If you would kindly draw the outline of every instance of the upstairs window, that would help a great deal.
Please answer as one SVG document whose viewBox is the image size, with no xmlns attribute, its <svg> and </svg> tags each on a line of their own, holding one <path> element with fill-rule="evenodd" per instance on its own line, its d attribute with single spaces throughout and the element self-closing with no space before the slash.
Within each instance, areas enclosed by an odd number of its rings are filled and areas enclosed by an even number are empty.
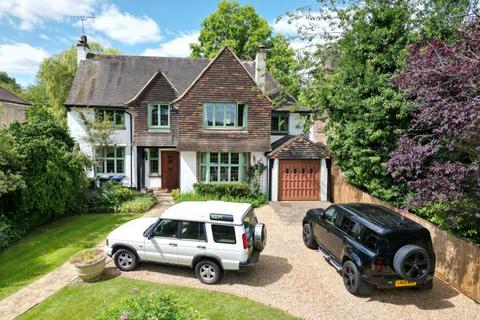
<svg viewBox="0 0 480 320">
<path fill-rule="evenodd" d="M 125 171 L 125 147 L 106 147 L 101 150 L 97 151 L 99 156 L 97 157 L 98 161 L 97 174 L 123 174 Z"/>
<path fill-rule="evenodd" d="M 148 127 L 152 129 L 161 129 L 170 128 L 170 105 L 166 104 L 149 104 L 148 107 Z"/>
<path fill-rule="evenodd" d="M 203 124 L 205 128 L 247 128 L 247 104 L 225 103 L 207 103 L 204 105 L 203 120 Z"/>
<path fill-rule="evenodd" d="M 289 113 L 272 112 L 271 125 L 271 130 L 272 134 L 288 134 L 289 120 Z"/>
<path fill-rule="evenodd" d="M 245 153 L 201 153 L 201 175 L 200 180 L 203 182 L 242 182 L 246 180 L 247 154 Z"/>
<path fill-rule="evenodd" d="M 125 113 L 123 110 L 107 109 L 95 109 L 95 119 L 100 122 L 109 122 L 115 127 L 124 128 L 125 126 Z"/>
</svg>

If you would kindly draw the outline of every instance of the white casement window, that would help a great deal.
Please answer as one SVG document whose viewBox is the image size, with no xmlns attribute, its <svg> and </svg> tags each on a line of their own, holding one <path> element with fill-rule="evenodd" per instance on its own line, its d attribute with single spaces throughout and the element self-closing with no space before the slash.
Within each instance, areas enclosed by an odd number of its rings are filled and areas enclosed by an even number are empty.
<svg viewBox="0 0 480 320">
<path fill-rule="evenodd" d="M 247 128 L 247 121 L 248 117 L 247 112 L 247 104 L 227 103 L 204 103 L 203 118 L 203 126 L 206 128 Z"/>
</svg>

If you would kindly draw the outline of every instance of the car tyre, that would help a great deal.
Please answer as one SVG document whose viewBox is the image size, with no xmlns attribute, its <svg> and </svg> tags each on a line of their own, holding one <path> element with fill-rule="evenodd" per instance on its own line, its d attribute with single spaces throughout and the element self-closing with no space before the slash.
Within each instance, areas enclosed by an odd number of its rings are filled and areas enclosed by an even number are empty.
<svg viewBox="0 0 480 320">
<path fill-rule="evenodd" d="M 196 264 L 195 269 L 195 273 L 197 277 L 202 283 L 210 285 L 217 283 L 222 279 L 223 275 L 223 270 L 218 263 L 211 260 L 202 260 Z"/>
<path fill-rule="evenodd" d="M 403 278 L 410 281 L 420 281 L 424 279 L 429 273 L 431 269 L 431 266 L 428 252 L 424 248 L 414 245 L 409 244 L 402 247 L 396 252 L 394 257 L 393 264 L 395 271 Z"/>
<path fill-rule="evenodd" d="M 138 259 L 135 253 L 131 250 L 122 248 L 122 249 L 117 250 L 114 255 L 114 262 L 118 269 L 122 271 L 131 271 L 135 269 L 138 265 Z"/>
<path fill-rule="evenodd" d="M 311 225 L 307 223 L 306 222 L 303 226 L 302 234 L 303 238 L 303 243 L 304 241 L 305 246 L 311 249 L 317 249 L 318 247 L 318 245 L 315 240 L 314 237 Z"/>
<path fill-rule="evenodd" d="M 373 290 L 373 286 L 365 282 L 361 278 L 361 276 L 357 266 L 352 261 L 348 260 L 343 263 L 342 270 L 342 275 L 345 287 L 351 294 L 356 295 L 367 295 L 371 294 Z"/>
</svg>

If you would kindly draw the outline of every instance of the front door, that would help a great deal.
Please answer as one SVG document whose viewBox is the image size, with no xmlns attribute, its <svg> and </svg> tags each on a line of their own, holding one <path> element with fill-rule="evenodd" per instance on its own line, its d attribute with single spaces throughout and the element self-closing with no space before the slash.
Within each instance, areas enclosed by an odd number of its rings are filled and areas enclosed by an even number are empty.
<svg viewBox="0 0 480 320">
<path fill-rule="evenodd" d="M 161 151 L 162 183 L 162 189 L 166 189 L 170 190 L 179 188 L 179 153 L 175 151 Z"/>
</svg>

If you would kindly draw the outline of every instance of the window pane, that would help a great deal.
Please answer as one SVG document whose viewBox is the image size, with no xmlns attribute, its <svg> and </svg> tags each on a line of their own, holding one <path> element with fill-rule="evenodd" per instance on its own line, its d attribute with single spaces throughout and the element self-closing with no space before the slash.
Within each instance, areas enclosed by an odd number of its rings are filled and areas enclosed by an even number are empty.
<svg viewBox="0 0 480 320">
<path fill-rule="evenodd" d="M 218 163 L 218 153 L 210 153 L 210 163 L 214 163 L 214 164 Z"/>
<path fill-rule="evenodd" d="M 224 126 L 225 109 L 225 105 L 221 104 L 217 104 L 216 106 L 215 104 L 215 126 Z"/>
<path fill-rule="evenodd" d="M 112 110 L 108 110 L 107 109 L 106 114 L 108 121 L 110 121 L 112 124 L 114 121 L 114 111 Z"/>
<path fill-rule="evenodd" d="M 200 178 L 202 182 L 206 182 L 207 180 L 206 175 L 207 171 L 207 167 L 205 166 L 201 166 L 201 178 Z"/>
<path fill-rule="evenodd" d="M 288 115 L 285 115 L 280 118 L 280 124 L 279 122 L 280 128 L 278 129 L 282 132 L 288 132 Z"/>
<path fill-rule="evenodd" d="M 116 149 L 116 157 L 119 158 L 123 158 L 124 156 L 124 148 L 122 147 L 120 147 Z"/>
<path fill-rule="evenodd" d="M 115 173 L 124 173 L 124 161 L 123 159 L 121 160 L 117 160 L 117 172 Z"/>
<path fill-rule="evenodd" d="M 273 114 L 272 113 L 271 124 L 271 128 L 272 132 L 277 132 L 279 127 L 279 120 L 277 115 Z"/>
<path fill-rule="evenodd" d="M 107 148 L 106 151 L 106 157 L 111 158 L 115 157 L 115 149 L 113 148 Z"/>
<path fill-rule="evenodd" d="M 223 181 L 228 181 L 228 167 L 226 167 L 222 166 L 221 168 L 220 166 L 220 181 L 225 182 Z"/>
<path fill-rule="evenodd" d="M 157 148 L 154 148 L 150 149 L 150 158 L 154 159 L 158 159 L 159 155 L 159 150 Z"/>
<path fill-rule="evenodd" d="M 177 233 L 178 221 L 165 219 L 162 219 L 156 227 L 154 231 L 154 236 L 161 237 L 165 237 L 176 238 Z"/>
<path fill-rule="evenodd" d="M 239 168 L 237 167 L 232 167 L 230 168 L 231 172 L 231 177 L 230 181 L 235 182 L 239 181 Z"/>
<path fill-rule="evenodd" d="M 239 154 L 237 153 L 231 153 L 231 162 L 229 163 L 234 164 L 239 164 Z"/>
<path fill-rule="evenodd" d="M 206 164 L 207 162 L 208 153 L 201 153 L 201 162 L 202 164 Z"/>
<path fill-rule="evenodd" d="M 210 177 L 210 182 L 217 182 L 218 180 L 218 168 L 213 166 L 212 165 L 209 169 Z"/>
<path fill-rule="evenodd" d="M 156 159 L 151 159 L 150 162 L 150 173 L 153 174 L 158 174 L 159 172 L 159 161 Z"/>
<path fill-rule="evenodd" d="M 157 126 L 159 125 L 158 118 L 158 107 L 156 106 L 152 106 L 151 111 L 151 125 L 153 126 Z"/>
<path fill-rule="evenodd" d="M 214 241 L 217 243 L 231 244 L 235 244 L 236 243 L 235 230 L 233 226 L 217 225 L 211 225 Z"/>
<path fill-rule="evenodd" d="M 124 124 L 124 120 L 123 122 L 124 116 L 124 112 L 122 111 L 116 111 L 115 114 L 115 125 L 119 126 L 123 126 Z"/>
<path fill-rule="evenodd" d="M 207 127 L 208 126 L 213 126 L 213 121 L 214 109 L 214 105 L 210 104 L 207 104 L 206 106 L 206 110 L 205 115 L 206 119 L 205 119 Z"/>
<path fill-rule="evenodd" d="M 194 222 L 190 222 L 184 221 L 183 223 L 182 221 L 181 234 L 181 239 L 194 240 L 206 240 L 205 233 L 204 224 L 202 223 Z"/>
<path fill-rule="evenodd" d="M 168 126 L 169 124 L 169 106 L 167 105 L 161 105 L 160 108 L 160 125 L 163 126 Z"/>
<path fill-rule="evenodd" d="M 221 153 L 221 163 L 224 164 L 229 164 L 229 153 Z"/>
<path fill-rule="evenodd" d="M 102 110 L 95 110 L 96 118 L 97 121 L 103 122 L 104 120 L 104 111 Z"/>
<path fill-rule="evenodd" d="M 107 160 L 106 163 L 106 172 L 109 173 L 115 173 L 115 160 Z"/>
<path fill-rule="evenodd" d="M 239 127 L 243 127 L 244 125 L 244 118 L 245 106 L 244 104 L 240 104 L 238 105 L 237 122 L 237 126 Z"/>
<path fill-rule="evenodd" d="M 225 124 L 226 126 L 231 127 L 235 126 L 236 110 L 236 105 L 234 104 L 229 104 L 224 107 L 226 107 Z"/>
<path fill-rule="evenodd" d="M 104 173 L 104 161 L 102 160 L 101 159 L 98 163 L 97 170 L 98 173 Z"/>
</svg>

